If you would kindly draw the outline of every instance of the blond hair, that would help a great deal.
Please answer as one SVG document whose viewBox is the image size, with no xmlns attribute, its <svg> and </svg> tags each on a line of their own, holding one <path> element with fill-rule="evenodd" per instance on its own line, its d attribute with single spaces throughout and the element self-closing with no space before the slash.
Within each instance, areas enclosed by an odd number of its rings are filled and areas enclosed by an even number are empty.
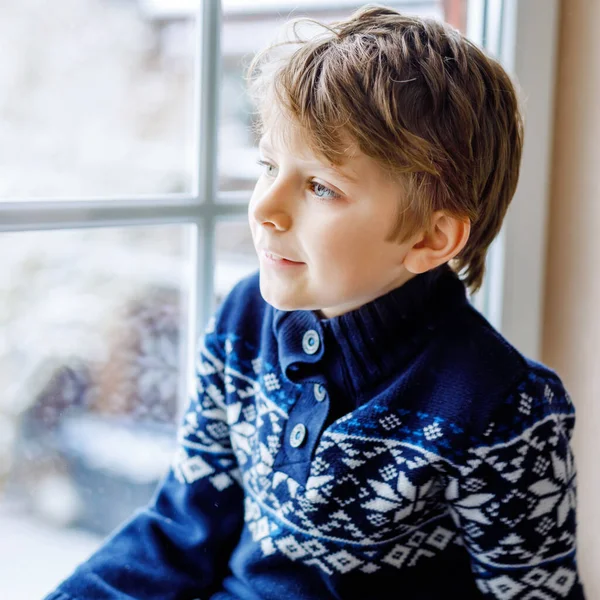
<svg viewBox="0 0 600 600">
<path fill-rule="evenodd" d="M 433 211 L 442 210 L 453 216 L 471 220 L 470 239 L 451 264 L 473 292 L 482 285 L 487 249 L 498 233 L 518 181 L 523 139 L 523 125 L 515 87 L 502 66 L 450 26 L 430 19 L 402 15 L 393 9 L 367 5 L 345 20 L 327 25 L 308 19 L 296 19 L 290 23 L 294 38 L 275 44 L 255 56 L 247 71 L 249 90 L 257 106 L 259 133 L 263 133 L 273 109 L 272 100 L 297 125 L 313 151 L 335 164 L 341 164 L 348 155 L 348 139 L 400 181 L 406 194 L 390 237 L 403 241 L 427 227 Z M 322 26 L 322 33 L 303 40 L 298 31 L 301 23 Z M 294 51 L 278 52 L 285 47 Z"/>
</svg>

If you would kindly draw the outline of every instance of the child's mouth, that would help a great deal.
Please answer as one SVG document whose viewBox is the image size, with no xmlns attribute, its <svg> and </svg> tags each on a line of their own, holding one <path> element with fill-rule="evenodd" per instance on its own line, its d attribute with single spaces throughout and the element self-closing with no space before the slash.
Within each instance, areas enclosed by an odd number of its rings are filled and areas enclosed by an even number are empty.
<svg viewBox="0 0 600 600">
<path fill-rule="evenodd" d="M 306 263 L 294 261 L 284 258 L 280 256 L 267 251 L 263 250 L 261 254 L 270 264 L 277 266 L 300 266 Z"/>
</svg>

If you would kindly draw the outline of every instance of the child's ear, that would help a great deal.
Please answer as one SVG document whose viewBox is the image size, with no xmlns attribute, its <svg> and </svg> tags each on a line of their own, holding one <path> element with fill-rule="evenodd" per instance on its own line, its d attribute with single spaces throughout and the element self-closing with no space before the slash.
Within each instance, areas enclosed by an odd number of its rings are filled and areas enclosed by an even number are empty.
<svg viewBox="0 0 600 600">
<path fill-rule="evenodd" d="M 457 255 L 465 246 L 469 238 L 471 225 L 469 219 L 450 216 L 442 211 L 438 211 L 433 214 L 429 229 L 421 233 L 405 257 L 404 265 L 408 271 L 414 274 L 423 273 L 449 261 Z"/>
</svg>

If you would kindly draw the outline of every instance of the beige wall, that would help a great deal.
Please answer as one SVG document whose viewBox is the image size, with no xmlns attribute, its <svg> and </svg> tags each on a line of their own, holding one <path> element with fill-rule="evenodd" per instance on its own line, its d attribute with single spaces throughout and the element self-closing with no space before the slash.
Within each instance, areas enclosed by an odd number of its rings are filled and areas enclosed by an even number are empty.
<svg viewBox="0 0 600 600">
<path fill-rule="evenodd" d="M 559 38 L 555 128 L 551 186 L 550 216 L 548 237 L 542 360 L 558 371 L 572 396 L 577 412 L 574 446 L 578 471 L 579 505 L 579 558 L 588 596 L 591 600 L 600 599 L 600 38 L 600 0 L 562 0 Z"/>
</svg>

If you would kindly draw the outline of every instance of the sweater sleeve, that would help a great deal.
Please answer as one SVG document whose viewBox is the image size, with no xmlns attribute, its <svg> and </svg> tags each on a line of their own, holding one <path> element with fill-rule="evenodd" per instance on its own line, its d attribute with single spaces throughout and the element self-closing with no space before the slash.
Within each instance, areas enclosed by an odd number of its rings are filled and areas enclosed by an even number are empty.
<svg viewBox="0 0 600 600">
<path fill-rule="evenodd" d="M 85 562 L 45 600 L 169 600 L 209 596 L 225 575 L 229 557 L 239 538 L 243 521 L 243 495 L 236 461 L 231 447 L 227 423 L 224 384 L 224 366 L 214 332 L 207 333 L 196 363 L 196 389 L 189 403 L 178 432 L 178 450 L 171 467 L 148 505 L 136 514 L 118 530 Z"/>
<path fill-rule="evenodd" d="M 475 582 L 485 598 L 500 600 L 534 598 L 544 600 L 585 598 L 578 572 L 576 556 L 576 471 L 570 443 L 575 419 L 574 408 L 558 377 L 552 371 L 532 370 L 494 413 L 486 431 L 473 438 L 467 450 L 455 464 L 446 489 L 446 498 L 469 555 Z"/>
</svg>

